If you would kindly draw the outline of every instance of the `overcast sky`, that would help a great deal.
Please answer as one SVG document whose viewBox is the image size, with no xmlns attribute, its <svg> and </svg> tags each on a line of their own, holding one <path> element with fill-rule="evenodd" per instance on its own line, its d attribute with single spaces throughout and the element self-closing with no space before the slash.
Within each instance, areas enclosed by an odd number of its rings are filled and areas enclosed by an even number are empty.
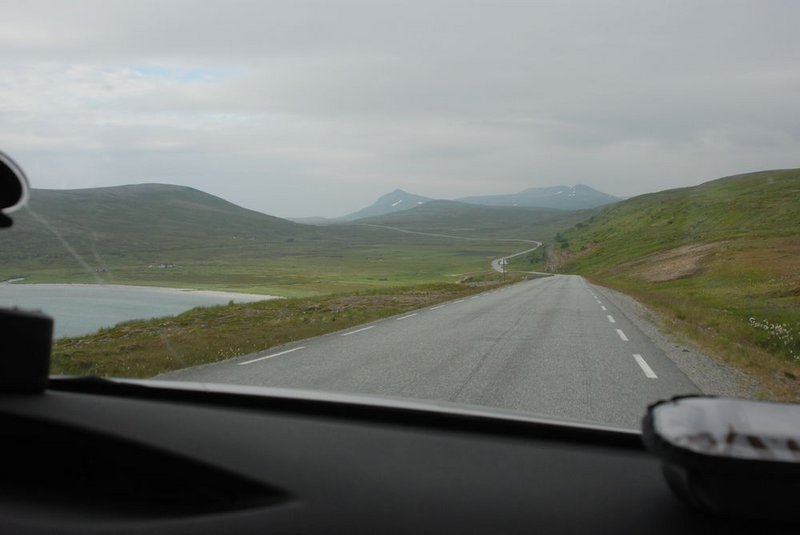
<svg viewBox="0 0 800 535">
<path fill-rule="evenodd" d="M 621 197 L 690 184 L 739 172 L 800 166 L 800 1 L 675 1 L 437 2 L 432 0 L 391 2 L 147 1 L 52 2 L 2 0 L 0 16 L 0 147 L 21 163 L 35 188 L 71 188 L 150 182 L 190 185 L 241 205 L 279 216 L 337 216 L 359 209 L 395 187 L 437 198 L 518 191 L 527 187 L 582 183 Z"/>
</svg>

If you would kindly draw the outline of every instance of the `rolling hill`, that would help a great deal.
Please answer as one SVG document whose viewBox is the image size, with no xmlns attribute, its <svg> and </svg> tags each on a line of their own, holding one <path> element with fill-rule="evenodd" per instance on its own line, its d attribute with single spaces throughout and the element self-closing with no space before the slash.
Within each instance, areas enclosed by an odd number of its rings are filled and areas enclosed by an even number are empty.
<svg viewBox="0 0 800 535">
<path fill-rule="evenodd" d="M 598 274 L 633 275 L 633 260 L 638 266 L 647 254 L 660 253 L 682 246 L 693 246 L 726 243 L 728 248 L 744 242 L 765 244 L 772 239 L 797 239 L 800 235 L 798 224 L 800 211 L 800 170 L 782 170 L 747 174 L 722 178 L 693 187 L 670 190 L 635 197 L 604 210 L 587 223 L 569 230 L 563 236 L 570 244 L 569 251 L 574 254 L 568 258 L 569 265 Z"/>
<path fill-rule="evenodd" d="M 189 187 L 160 184 L 133 185 L 73 190 L 32 190 L 28 208 L 16 214 L 12 232 L 0 234 L 0 243 L 13 239 L 15 244 L 4 244 L 0 250 L 0 259 L 13 255 L 37 255 L 46 250 L 51 254 L 67 254 L 53 230 L 73 248 L 85 255 L 98 250 L 111 255 L 147 251 L 195 248 L 224 247 L 237 241 L 258 240 L 281 242 L 294 237 L 314 234 L 314 228 L 242 208 L 220 198 Z"/>
<path fill-rule="evenodd" d="M 549 251 L 551 267 L 582 274 L 636 296 L 667 314 L 676 329 L 687 333 L 703 345 L 734 363 L 766 378 L 772 389 L 794 399 L 800 399 L 800 264 L 800 168 L 730 176 L 695 186 L 639 196 L 607 208 L 590 219 L 558 235 Z"/>
<path fill-rule="evenodd" d="M 582 184 L 572 186 L 559 186 L 539 188 L 529 188 L 514 194 L 464 197 L 456 200 L 466 203 L 497 206 L 512 206 L 550 208 L 565 210 L 576 210 L 589 209 L 618 202 L 620 198 L 604 193 Z"/>
<path fill-rule="evenodd" d="M 242 208 L 222 199 L 188 187 L 159 184 L 136 185 L 78 190 L 33 190 L 28 207 L 14 214 L 15 226 L 0 233 L 0 280 L 23 279 L 27 283 L 59 282 L 136 284 L 238 291 L 284 295 L 306 295 L 386 286 L 450 280 L 458 274 L 487 272 L 492 258 L 520 250 L 517 243 L 489 239 L 479 242 L 402 233 L 392 230 L 350 223 L 322 226 L 303 225 Z M 503 222 L 476 219 L 470 216 L 472 227 L 488 226 L 483 233 L 490 238 L 509 236 L 521 222 L 507 219 Z"/>
</svg>

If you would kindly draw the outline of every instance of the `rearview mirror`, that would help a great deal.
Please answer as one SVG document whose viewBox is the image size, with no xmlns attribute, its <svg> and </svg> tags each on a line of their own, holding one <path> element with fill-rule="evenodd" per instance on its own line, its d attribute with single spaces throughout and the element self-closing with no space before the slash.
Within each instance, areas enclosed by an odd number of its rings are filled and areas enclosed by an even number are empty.
<svg viewBox="0 0 800 535">
<path fill-rule="evenodd" d="M 25 204 L 28 198 L 28 183 L 24 173 L 20 167 L 8 156 L 0 151 L 0 227 L 8 227 L 12 225 L 12 221 L 7 215 Z"/>
</svg>

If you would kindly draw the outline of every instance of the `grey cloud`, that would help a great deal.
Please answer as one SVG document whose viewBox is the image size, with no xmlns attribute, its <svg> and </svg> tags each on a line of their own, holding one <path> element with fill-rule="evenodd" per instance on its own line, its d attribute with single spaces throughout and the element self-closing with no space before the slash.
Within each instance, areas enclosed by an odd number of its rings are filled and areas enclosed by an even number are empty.
<svg viewBox="0 0 800 535">
<path fill-rule="evenodd" d="M 0 28 L 0 144 L 31 168 L 34 184 L 50 187 L 79 187 L 136 181 L 166 181 L 191 185 L 275 215 L 339 215 L 356 209 L 386 191 L 400 187 L 435 197 L 508 192 L 531 186 L 584 182 L 623 197 L 755 169 L 796 166 L 800 129 L 795 117 L 800 105 L 800 48 L 793 43 L 800 3 L 752 1 L 746 2 L 329 2 L 147 2 L 19 2 L 6 8 Z"/>
</svg>

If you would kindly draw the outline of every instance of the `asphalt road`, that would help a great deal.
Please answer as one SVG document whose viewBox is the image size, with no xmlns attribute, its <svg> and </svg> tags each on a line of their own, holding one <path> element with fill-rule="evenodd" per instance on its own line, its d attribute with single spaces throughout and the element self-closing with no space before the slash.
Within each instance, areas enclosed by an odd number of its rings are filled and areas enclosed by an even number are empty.
<svg viewBox="0 0 800 535">
<path fill-rule="evenodd" d="M 503 264 L 501 264 L 502 261 L 517 257 L 531 252 L 536 250 L 542 245 L 541 242 L 532 242 L 537 243 L 536 247 L 531 248 L 520 252 L 503 257 L 492 260 L 491 265 L 493 270 L 500 273 L 504 272 Z M 537 272 L 530 272 L 533 273 L 539 273 Z"/>
<path fill-rule="evenodd" d="M 593 286 L 579 276 L 560 275 L 528 281 L 339 332 L 283 346 L 263 353 L 161 375 L 160 379 L 284 387 L 450 401 L 522 410 L 541 415 L 638 428 L 647 405 L 655 400 L 700 391 L 674 363 L 604 296 L 604 288 Z"/>
</svg>

